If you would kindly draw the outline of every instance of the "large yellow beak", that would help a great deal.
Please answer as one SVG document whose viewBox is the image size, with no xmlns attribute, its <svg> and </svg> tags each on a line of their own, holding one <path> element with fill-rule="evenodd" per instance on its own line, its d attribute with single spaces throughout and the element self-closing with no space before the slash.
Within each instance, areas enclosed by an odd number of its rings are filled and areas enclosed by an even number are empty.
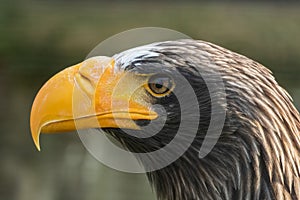
<svg viewBox="0 0 300 200">
<path fill-rule="evenodd" d="M 39 136 L 41 132 L 46 133 L 53 133 L 71 131 L 78 129 L 93 128 L 119 128 L 140 129 L 133 120 L 152 120 L 157 118 L 157 113 L 151 110 L 151 106 L 141 97 L 142 91 L 136 86 L 144 84 L 142 79 L 135 78 L 135 76 L 120 69 L 115 68 L 113 59 L 108 57 L 95 57 L 73 66 L 65 69 L 54 76 L 41 88 L 36 97 L 33 104 L 31 113 L 30 122 L 32 137 L 38 150 L 40 150 Z"/>
</svg>

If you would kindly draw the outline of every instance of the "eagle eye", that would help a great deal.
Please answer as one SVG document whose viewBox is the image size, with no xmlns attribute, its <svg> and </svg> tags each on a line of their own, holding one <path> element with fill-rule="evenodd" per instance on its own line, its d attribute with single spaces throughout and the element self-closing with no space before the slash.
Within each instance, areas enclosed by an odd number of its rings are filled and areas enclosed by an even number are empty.
<svg viewBox="0 0 300 200">
<path fill-rule="evenodd" d="M 162 74 L 157 74 L 155 75 L 154 75 L 149 78 L 147 88 L 150 93 L 154 96 L 159 97 L 165 96 L 165 95 L 169 94 L 172 89 L 174 84 L 173 79 L 166 75 Z"/>
</svg>

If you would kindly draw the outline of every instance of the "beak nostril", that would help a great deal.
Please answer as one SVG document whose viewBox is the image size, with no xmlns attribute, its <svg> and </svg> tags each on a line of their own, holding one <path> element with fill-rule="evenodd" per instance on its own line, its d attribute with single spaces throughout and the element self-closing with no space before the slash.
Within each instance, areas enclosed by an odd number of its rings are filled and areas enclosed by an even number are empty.
<svg viewBox="0 0 300 200">
<path fill-rule="evenodd" d="M 79 73 L 75 75 L 75 78 L 76 82 L 80 87 L 82 89 L 88 94 L 91 96 L 94 94 L 94 88 L 93 84 L 90 79 L 86 76 L 79 72 Z"/>
</svg>

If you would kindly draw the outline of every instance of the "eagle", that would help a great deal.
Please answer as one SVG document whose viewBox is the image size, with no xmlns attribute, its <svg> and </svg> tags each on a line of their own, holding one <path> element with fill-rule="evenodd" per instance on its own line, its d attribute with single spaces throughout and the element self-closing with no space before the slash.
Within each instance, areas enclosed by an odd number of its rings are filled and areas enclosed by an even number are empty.
<svg viewBox="0 0 300 200">
<path fill-rule="evenodd" d="M 105 56 L 96 56 L 61 71 L 45 83 L 36 96 L 32 106 L 30 121 L 32 137 L 36 147 L 40 150 L 39 137 L 41 133 L 52 133 L 65 132 L 82 129 L 91 129 L 100 130 L 118 141 L 124 149 L 137 155 L 136 157 L 147 170 L 146 175 L 160 200 L 250 200 L 254 199 L 271 200 L 300 200 L 300 116 L 289 94 L 277 83 L 270 70 L 257 62 L 244 56 L 208 42 L 190 39 L 179 40 L 158 42 L 133 48 L 109 57 Z M 181 135 L 174 148 L 157 158 L 150 153 L 166 147 L 175 139 L 181 123 L 185 118 L 188 122 L 197 120 L 196 124 L 191 123 L 184 127 Z M 161 168 L 151 170 L 154 165 L 175 155 L 179 157 Z M 200 156 L 199 152 L 207 139 L 216 139 L 210 146 L 204 156 Z M 219 134 L 213 134 L 218 130 L 209 124 L 223 122 Z M 218 106 L 218 112 L 213 112 L 213 106 Z M 77 89 L 82 95 L 73 96 Z M 224 112 L 224 121 L 219 117 Z M 196 126 L 194 133 L 189 129 Z M 215 86 L 211 90 L 208 83 Z M 137 156 L 141 154 L 149 155 L 145 157 Z M 183 148 L 183 144 L 188 144 L 187 148 Z M 194 95 L 196 102 L 191 100 Z M 74 107 L 78 108 L 75 114 Z M 190 88 L 192 93 L 187 92 Z"/>
</svg>

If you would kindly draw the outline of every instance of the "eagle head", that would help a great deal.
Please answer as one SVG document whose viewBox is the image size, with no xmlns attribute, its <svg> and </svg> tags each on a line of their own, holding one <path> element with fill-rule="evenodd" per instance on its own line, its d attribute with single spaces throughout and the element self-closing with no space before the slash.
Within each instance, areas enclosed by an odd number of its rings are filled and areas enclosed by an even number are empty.
<svg viewBox="0 0 300 200">
<path fill-rule="evenodd" d="M 300 199 L 300 135 L 300 117 L 286 91 L 278 85 L 270 71 L 260 64 L 244 56 L 207 42 L 186 39 L 182 40 L 159 42 L 127 50 L 111 57 L 94 57 L 64 70 L 53 77 L 41 88 L 33 103 L 30 122 L 33 139 L 38 149 L 40 148 L 39 137 L 40 133 L 52 133 L 83 129 L 98 129 L 116 139 L 129 151 L 135 154 L 146 170 L 148 179 L 156 191 L 158 199 L 180 200 L 203 199 Z"/>
</svg>

